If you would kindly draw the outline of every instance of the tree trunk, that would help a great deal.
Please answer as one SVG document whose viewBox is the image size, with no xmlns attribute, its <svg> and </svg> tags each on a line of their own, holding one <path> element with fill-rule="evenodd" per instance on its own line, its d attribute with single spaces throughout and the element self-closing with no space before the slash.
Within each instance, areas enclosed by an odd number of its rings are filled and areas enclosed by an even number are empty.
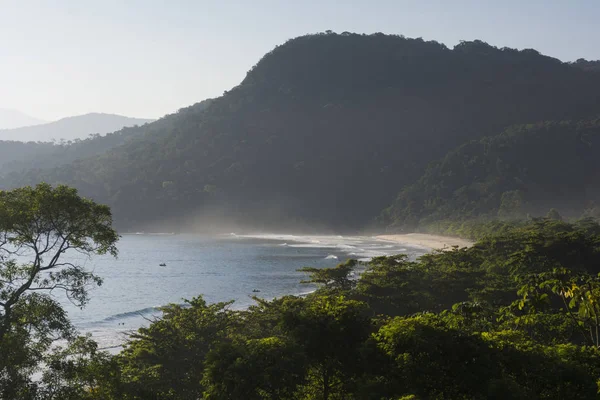
<svg viewBox="0 0 600 400">
<path fill-rule="evenodd" d="M 328 400 L 329 396 L 330 387 L 329 386 L 329 371 L 327 370 L 325 370 L 323 378 L 323 400 Z"/>
</svg>

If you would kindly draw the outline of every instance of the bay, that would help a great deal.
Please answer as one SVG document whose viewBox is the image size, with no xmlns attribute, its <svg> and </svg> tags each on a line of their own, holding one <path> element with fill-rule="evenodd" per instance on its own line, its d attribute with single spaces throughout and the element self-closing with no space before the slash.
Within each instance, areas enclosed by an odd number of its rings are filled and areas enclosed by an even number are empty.
<svg viewBox="0 0 600 400">
<path fill-rule="evenodd" d="M 236 300 L 233 309 L 241 309 L 253 304 L 252 296 L 270 299 L 290 294 L 299 295 L 313 291 L 314 287 L 300 283 L 306 276 L 297 270 L 305 266 L 320 267 L 332 267 L 348 258 L 367 260 L 377 255 L 408 254 L 412 259 L 426 253 L 429 249 L 392 243 L 365 236 L 288 235 L 273 234 L 204 236 L 163 234 L 125 234 L 118 243 L 119 255 L 117 259 L 105 255 L 89 259 L 80 257 L 77 261 L 104 279 L 102 286 L 90 289 L 91 299 L 85 308 L 79 309 L 65 299 L 61 300 L 76 328 L 83 334 L 90 333 L 103 349 L 118 348 L 126 339 L 128 333 L 148 324 L 151 319 L 160 316 L 159 307 L 172 303 L 180 304 L 185 300 L 201 295 L 209 302 Z"/>
</svg>

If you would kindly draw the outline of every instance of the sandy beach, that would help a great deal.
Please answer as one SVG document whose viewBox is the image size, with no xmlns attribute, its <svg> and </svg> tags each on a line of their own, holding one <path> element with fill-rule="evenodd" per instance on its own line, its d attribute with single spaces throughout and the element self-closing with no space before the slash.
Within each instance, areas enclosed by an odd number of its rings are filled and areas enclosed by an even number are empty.
<svg viewBox="0 0 600 400">
<path fill-rule="evenodd" d="M 412 245 L 416 245 L 438 250 L 450 250 L 454 246 L 465 247 L 469 247 L 474 243 L 468 240 L 455 237 L 416 233 L 411 233 L 409 234 L 380 235 L 376 236 L 377 239 Z"/>
</svg>

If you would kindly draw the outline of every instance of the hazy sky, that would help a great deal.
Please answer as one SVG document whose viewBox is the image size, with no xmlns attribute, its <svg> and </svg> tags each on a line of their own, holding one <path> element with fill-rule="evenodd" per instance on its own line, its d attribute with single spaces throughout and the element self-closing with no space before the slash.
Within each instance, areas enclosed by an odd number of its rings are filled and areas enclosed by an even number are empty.
<svg viewBox="0 0 600 400">
<path fill-rule="evenodd" d="M 461 40 L 481 39 L 499 47 L 533 48 L 564 61 L 571 61 L 578 58 L 599 59 L 600 0 L 247 0 L 43 0 L 0 0 L 0 107 L 17 109 L 39 118 L 53 120 L 66 116 L 91 112 L 106 112 L 138 117 L 158 117 L 206 98 L 217 96 L 241 81 L 249 69 L 269 50 L 288 39 L 300 35 L 328 30 L 366 33 L 381 32 L 437 40 L 451 47 Z"/>
</svg>

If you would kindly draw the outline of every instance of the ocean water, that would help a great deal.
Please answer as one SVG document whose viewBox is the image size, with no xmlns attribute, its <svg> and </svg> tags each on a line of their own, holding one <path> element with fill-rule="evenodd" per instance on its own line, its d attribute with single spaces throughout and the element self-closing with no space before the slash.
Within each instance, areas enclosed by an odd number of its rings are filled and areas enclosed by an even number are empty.
<svg viewBox="0 0 600 400">
<path fill-rule="evenodd" d="M 315 287 L 299 283 L 306 275 L 296 270 L 304 266 L 321 267 L 332 267 L 348 258 L 353 258 L 365 261 L 375 256 L 405 253 L 413 259 L 423 254 L 429 249 L 381 241 L 370 237 L 346 236 L 246 235 L 231 234 L 214 237 L 187 235 L 151 234 L 123 235 L 118 245 L 120 255 L 117 259 L 107 256 L 77 259 L 80 263 L 104 279 L 102 286 L 91 289 L 91 300 L 85 308 L 79 309 L 67 301 L 62 300 L 74 325 L 82 334 L 91 333 L 102 349 L 116 349 L 126 340 L 128 333 L 148 324 L 148 320 L 160 315 L 158 307 L 171 303 L 179 303 L 201 294 L 209 302 L 236 300 L 232 308 L 243 308 L 253 304 L 252 295 L 270 299 L 289 294 L 298 295 L 312 291 Z"/>
</svg>

